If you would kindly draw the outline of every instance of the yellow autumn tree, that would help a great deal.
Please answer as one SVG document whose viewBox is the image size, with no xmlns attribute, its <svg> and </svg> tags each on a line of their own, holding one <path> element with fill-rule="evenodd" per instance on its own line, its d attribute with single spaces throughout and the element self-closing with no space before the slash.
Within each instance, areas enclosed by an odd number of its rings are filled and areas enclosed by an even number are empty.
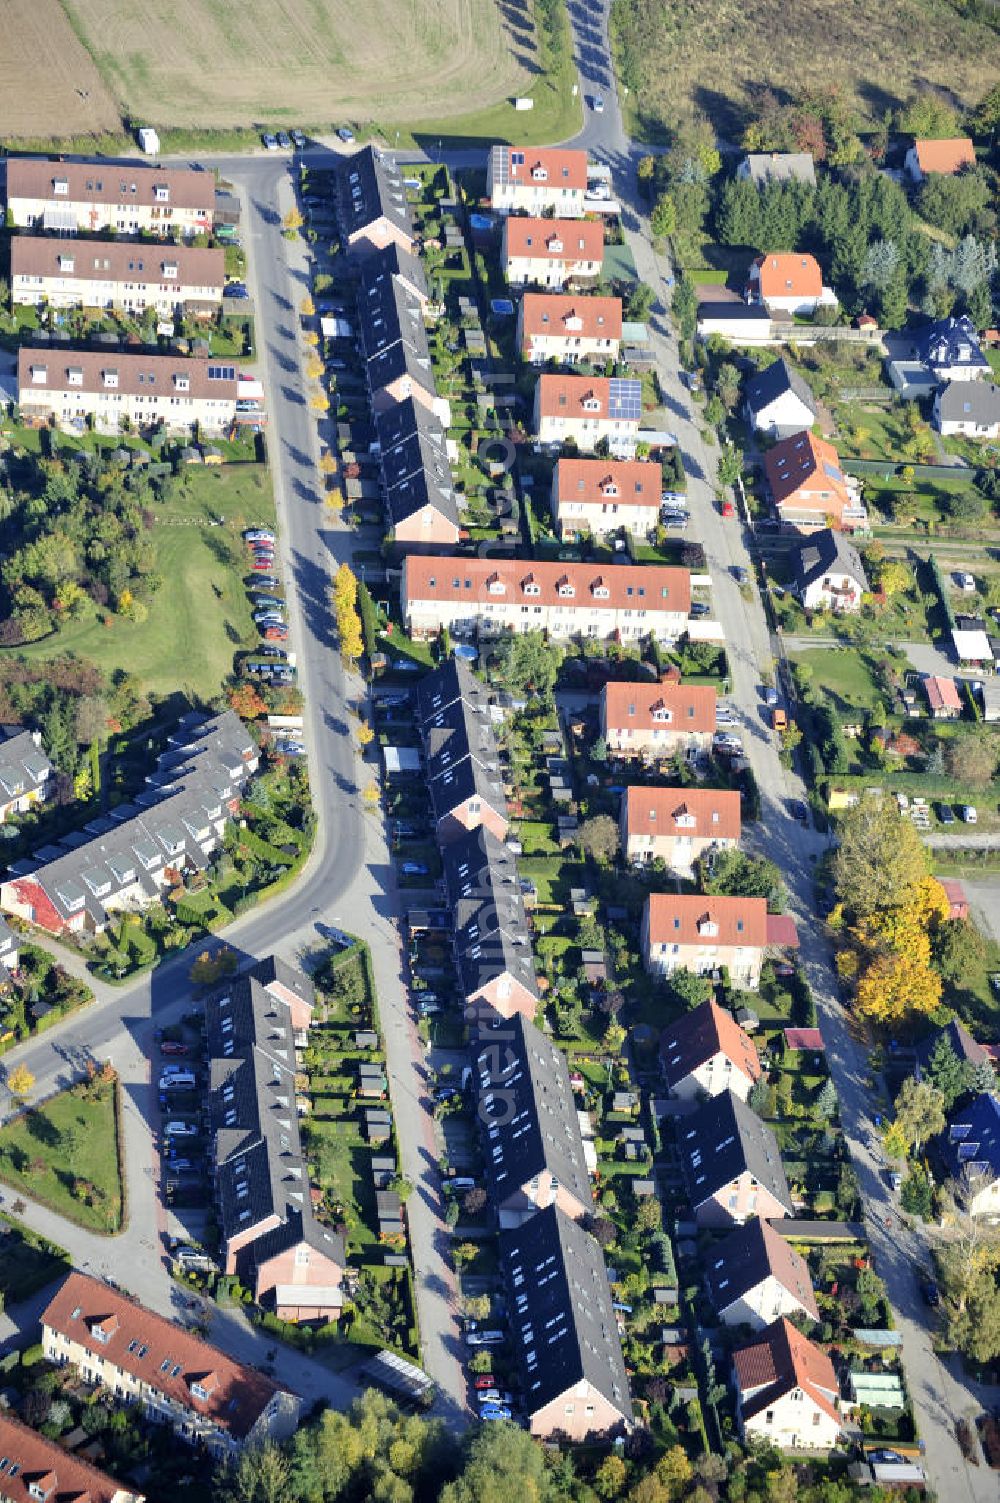
<svg viewBox="0 0 1000 1503">
<path fill-rule="evenodd" d="M 351 662 L 356 662 L 362 656 L 363 648 L 362 624 L 357 608 L 358 582 L 346 562 L 340 565 L 334 577 L 331 588 L 331 596 L 341 650 L 344 657 Z"/>
<path fill-rule="evenodd" d="M 925 965 L 930 962 L 932 936 L 940 924 L 949 921 L 950 905 L 941 883 L 933 876 L 925 876 L 917 882 L 907 902 L 871 914 L 853 930 L 857 939 L 869 949 L 907 955 Z"/>
<path fill-rule="evenodd" d="M 859 979 L 856 991 L 856 1006 L 859 1013 L 873 1022 L 883 1025 L 897 1024 L 916 1015 L 932 1014 L 941 1002 L 942 980 L 923 958 L 910 953 L 889 952 L 876 954 Z"/>
</svg>

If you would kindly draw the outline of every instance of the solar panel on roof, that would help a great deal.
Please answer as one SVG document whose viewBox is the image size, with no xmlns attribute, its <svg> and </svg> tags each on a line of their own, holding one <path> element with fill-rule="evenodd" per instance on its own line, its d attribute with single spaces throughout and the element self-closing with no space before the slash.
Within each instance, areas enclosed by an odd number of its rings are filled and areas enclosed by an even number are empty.
<svg viewBox="0 0 1000 1503">
<path fill-rule="evenodd" d="M 632 379 L 612 378 L 609 383 L 609 412 L 611 417 L 638 421 L 641 414 L 641 383 Z"/>
<path fill-rule="evenodd" d="M 830 462 L 824 462 L 823 467 L 824 471 L 829 478 L 836 482 L 843 482 L 843 474 L 837 467 Z"/>
</svg>

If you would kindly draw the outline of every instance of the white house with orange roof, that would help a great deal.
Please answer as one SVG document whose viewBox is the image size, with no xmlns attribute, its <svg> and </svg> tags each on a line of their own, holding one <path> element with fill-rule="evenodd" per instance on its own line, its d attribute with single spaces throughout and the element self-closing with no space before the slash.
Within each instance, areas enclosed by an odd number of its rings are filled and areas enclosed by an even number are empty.
<svg viewBox="0 0 1000 1503">
<path fill-rule="evenodd" d="M 904 170 L 914 183 L 921 183 L 931 174 L 953 175 L 966 167 L 974 166 L 976 161 L 974 145 L 971 138 L 917 139 L 907 152 L 904 161 Z"/>
<path fill-rule="evenodd" d="M 762 1331 L 757 1340 L 733 1353 L 733 1371 L 739 1427 L 744 1439 L 760 1439 L 782 1449 L 830 1450 L 838 1441 L 843 1423 L 839 1408 L 839 1385 L 830 1357 L 802 1334 L 783 1316 Z"/>
<path fill-rule="evenodd" d="M 660 466 L 649 461 L 560 458 L 554 469 L 551 493 L 551 513 L 556 528 L 563 541 L 583 534 L 598 538 L 623 529 L 636 537 L 645 538 L 657 524 L 661 502 L 662 471 Z"/>
<path fill-rule="evenodd" d="M 763 1071 L 752 1039 L 736 1021 L 733 1014 L 712 1001 L 706 1001 L 682 1016 L 662 1032 L 660 1043 L 661 1070 L 670 1095 L 678 1099 L 697 1100 L 731 1089 L 744 1102 Z"/>
<path fill-rule="evenodd" d="M 769 490 L 782 524 L 803 533 L 818 529 L 857 530 L 867 525 L 867 513 L 861 501 L 856 482 L 843 471 L 837 451 L 832 444 L 807 431 L 780 440 L 764 457 L 764 468 Z"/>
<path fill-rule="evenodd" d="M 444 628 L 459 636 L 474 631 L 484 638 L 542 630 L 555 639 L 572 639 L 675 642 L 686 629 L 690 610 L 690 573 L 685 569 L 655 566 L 615 565 L 499 558 L 488 559 L 409 555 L 403 561 L 400 605 L 407 632 L 420 637 L 435 636 Z"/>
<path fill-rule="evenodd" d="M 487 190 L 493 212 L 501 215 L 518 214 L 540 215 L 548 211 L 563 219 L 580 218 L 584 215 L 588 176 L 587 152 L 580 150 L 538 147 L 522 147 L 497 144 L 490 149 L 487 173 Z"/>
<path fill-rule="evenodd" d="M 737 790 L 678 787 L 659 788 L 633 784 L 626 789 L 621 805 L 621 831 L 622 849 L 627 860 L 642 866 L 661 859 L 670 871 L 680 876 L 691 877 L 696 862 L 711 852 L 729 849 L 738 845 L 741 831 L 741 796 Z"/>
<path fill-rule="evenodd" d="M 819 306 L 837 307 L 839 301 L 831 289 L 823 285 L 821 267 L 812 254 L 790 253 L 772 253 L 759 256 L 752 263 L 748 273 L 747 300 L 764 305 L 770 313 L 781 312 L 796 315 L 813 315 Z"/>
<path fill-rule="evenodd" d="M 613 456 L 630 458 L 634 455 L 642 409 L 642 389 L 639 380 L 571 375 L 542 374 L 535 385 L 534 422 L 537 441 L 542 444 L 560 446 L 570 441 L 587 454 L 593 451 L 605 439 Z"/>
<path fill-rule="evenodd" d="M 622 304 L 620 298 L 525 292 L 518 311 L 517 338 L 522 358 L 532 364 L 543 364 L 549 360 L 573 365 L 581 361 L 600 362 L 618 358 L 622 334 Z"/>
<path fill-rule="evenodd" d="M 699 975 L 709 975 L 725 966 L 734 985 L 756 991 L 768 938 L 767 904 L 764 898 L 662 893 L 648 896 L 642 922 L 641 945 L 645 968 L 652 973 L 667 977 L 685 969 Z"/>
<path fill-rule="evenodd" d="M 600 692 L 600 730 L 610 752 L 615 755 L 652 761 L 672 757 L 677 751 L 708 750 L 716 728 L 717 697 L 715 687 L 674 682 L 649 683 L 608 682 Z"/>
<path fill-rule="evenodd" d="M 561 290 L 569 283 L 592 282 L 599 277 L 603 265 L 604 232 L 603 223 L 593 221 L 511 216 L 505 220 L 502 239 L 502 262 L 506 279 L 511 286 L 536 286 Z"/>
</svg>

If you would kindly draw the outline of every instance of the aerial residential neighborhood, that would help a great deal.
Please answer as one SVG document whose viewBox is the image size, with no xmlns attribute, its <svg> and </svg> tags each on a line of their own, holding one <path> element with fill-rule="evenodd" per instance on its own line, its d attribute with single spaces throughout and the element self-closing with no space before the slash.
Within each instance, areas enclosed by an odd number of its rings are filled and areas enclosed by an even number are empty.
<svg viewBox="0 0 1000 1503">
<path fill-rule="evenodd" d="M 87 1503 L 472 1503 L 888 1503 L 992 1503 L 1000 1473 L 1000 89 L 996 15 L 952 0 L 919 15 L 901 1 L 848 16 L 821 0 L 780 15 L 620 0 L 605 8 L 539 0 L 350 8 L 252 0 L 228 19 L 202 0 L 183 8 L 38 0 L 10 5 L 0 55 L 0 1172 L 0 1499 Z"/>
</svg>

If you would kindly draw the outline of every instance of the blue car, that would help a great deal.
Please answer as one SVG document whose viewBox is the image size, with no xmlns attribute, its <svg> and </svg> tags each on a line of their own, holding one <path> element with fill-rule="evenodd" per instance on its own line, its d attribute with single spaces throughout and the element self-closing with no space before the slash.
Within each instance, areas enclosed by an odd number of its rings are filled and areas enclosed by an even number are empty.
<svg viewBox="0 0 1000 1503">
<path fill-rule="evenodd" d="M 497 1404 L 485 1404 L 480 1409 L 479 1414 L 481 1420 L 510 1420 L 512 1417 L 512 1412 L 510 1408 L 506 1406 Z"/>
<path fill-rule="evenodd" d="M 403 874 L 410 876 L 424 876 L 428 875 L 428 868 L 425 864 L 417 862 L 403 862 L 401 869 Z"/>
</svg>

